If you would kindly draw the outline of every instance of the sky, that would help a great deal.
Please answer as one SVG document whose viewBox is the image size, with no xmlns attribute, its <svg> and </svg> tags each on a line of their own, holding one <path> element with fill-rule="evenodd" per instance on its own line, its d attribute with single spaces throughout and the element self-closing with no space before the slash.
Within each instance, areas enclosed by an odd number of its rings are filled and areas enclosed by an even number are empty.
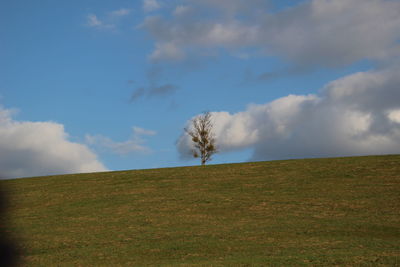
<svg viewBox="0 0 400 267">
<path fill-rule="evenodd" d="M 193 118 L 206 111 L 212 114 L 218 153 L 213 157 L 212 164 L 285 159 L 390 154 L 400 154 L 400 1 L 396 0 L 117 0 L 110 1 L 90 0 L 54 1 L 2 0 L 0 8 L 0 179 L 59 174 L 199 165 L 199 160 L 191 157 L 192 143 L 183 130 Z"/>
</svg>

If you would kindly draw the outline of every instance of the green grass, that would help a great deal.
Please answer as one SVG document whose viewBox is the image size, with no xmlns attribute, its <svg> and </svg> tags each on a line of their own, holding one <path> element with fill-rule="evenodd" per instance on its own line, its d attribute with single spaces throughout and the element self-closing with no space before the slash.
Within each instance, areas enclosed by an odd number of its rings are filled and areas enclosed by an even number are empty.
<svg viewBox="0 0 400 267">
<path fill-rule="evenodd" d="M 29 266 L 244 266 L 324 266 L 328 265 L 349 266 L 400 266 L 400 156 L 381 156 L 278 161 L 145 170 L 57 176 L 2 181 L 0 184 L 8 190 L 11 207 L 9 211 L 10 223 L 9 231 L 18 238 L 23 251 L 23 262 Z"/>
</svg>

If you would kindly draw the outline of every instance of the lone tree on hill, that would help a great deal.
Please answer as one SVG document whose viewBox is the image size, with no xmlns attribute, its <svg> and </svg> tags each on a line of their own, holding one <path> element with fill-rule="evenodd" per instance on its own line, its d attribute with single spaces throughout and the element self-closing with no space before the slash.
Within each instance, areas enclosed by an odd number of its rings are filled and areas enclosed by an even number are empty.
<svg viewBox="0 0 400 267">
<path fill-rule="evenodd" d="M 212 116 L 210 112 L 204 112 L 203 114 L 196 117 L 191 121 L 191 127 L 184 129 L 186 133 L 190 136 L 194 145 L 193 156 L 196 158 L 201 157 L 201 164 L 203 165 L 212 159 L 211 156 L 218 152 L 215 144 L 215 140 L 213 132 L 213 125 L 211 119 Z"/>
</svg>

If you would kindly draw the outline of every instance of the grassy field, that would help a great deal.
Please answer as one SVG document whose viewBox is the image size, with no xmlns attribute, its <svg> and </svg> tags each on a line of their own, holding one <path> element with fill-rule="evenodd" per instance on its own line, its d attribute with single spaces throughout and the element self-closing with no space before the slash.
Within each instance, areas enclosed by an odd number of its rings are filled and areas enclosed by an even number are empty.
<svg viewBox="0 0 400 267">
<path fill-rule="evenodd" d="M 400 156 L 381 156 L 280 161 L 129 171 L 44 177 L 3 181 L 0 185 L 7 189 L 11 207 L 8 214 L 10 221 L 8 229 L 14 237 L 18 237 L 23 253 L 22 262 L 28 266 L 300 266 L 328 265 L 349 266 L 400 266 Z"/>
</svg>

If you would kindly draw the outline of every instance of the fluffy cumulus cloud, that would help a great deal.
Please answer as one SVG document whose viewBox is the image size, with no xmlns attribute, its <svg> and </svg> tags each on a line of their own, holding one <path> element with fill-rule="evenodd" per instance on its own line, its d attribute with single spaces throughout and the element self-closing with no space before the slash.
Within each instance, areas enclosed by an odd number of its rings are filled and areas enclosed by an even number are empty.
<svg viewBox="0 0 400 267">
<path fill-rule="evenodd" d="M 52 122 L 39 122 L 17 121 L 12 118 L 12 111 L 0 107 L 0 179 L 36 176 L 54 174 L 79 173 L 89 172 L 106 171 L 105 166 L 97 159 L 96 155 L 87 146 L 68 140 L 68 135 L 65 131 L 63 125 Z"/>
<path fill-rule="evenodd" d="M 169 16 L 147 16 L 141 27 L 148 31 L 155 41 L 155 49 L 149 57 L 154 60 L 182 60 L 194 53 L 205 54 L 202 50 L 223 48 L 236 53 L 242 49 L 251 50 L 258 54 L 271 55 L 278 55 L 290 62 L 307 67 L 323 66 L 334 67 L 348 64 L 364 59 L 369 59 L 379 61 L 399 56 L 400 52 L 399 40 L 400 36 L 400 2 L 391 0 L 337 0 L 333 1 L 323 0 L 313 0 L 300 2 L 296 5 L 286 9 L 277 11 L 268 8 L 265 1 L 254 0 L 250 1 L 213 1 L 204 0 L 200 1 L 184 1 L 176 6 Z"/>
<path fill-rule="evenodd" d="M 155 131 L 145 129 L 138 127 L 132 127 L 132 136 L 128 140 L 120 142 L 114 141 L 108 137 L 101 135 L 87 135 L 86 140 L 87 144 L 92 146 L 98 149 L 106 152 L 110 152 L 114 154 L 121 155 L 126 155 L 132 153 L 150 153 L 152 150 L 144 145 L 145 141 L 142 136 L 151 136 L 156 135 Z"/>
<path fill-rule="evenodd" d="M 217 143 L 221 152 L 225 152 L 249 148 L 254 149 L 252 160 L 337 156 L 400 153 L 400 79 L 398 66 L 382 70 L 356 73 L 331 82 L 324 87 L 318 95 L 290 95 L 262 105 L 251 105 L 245 111 L 232 114 L 225 112 L 213 112 Z M 179 151 L 183 157 L 190 155 L 191 145 L 188 135 L 182 135 L 177 144 Z"/>
</svg>

